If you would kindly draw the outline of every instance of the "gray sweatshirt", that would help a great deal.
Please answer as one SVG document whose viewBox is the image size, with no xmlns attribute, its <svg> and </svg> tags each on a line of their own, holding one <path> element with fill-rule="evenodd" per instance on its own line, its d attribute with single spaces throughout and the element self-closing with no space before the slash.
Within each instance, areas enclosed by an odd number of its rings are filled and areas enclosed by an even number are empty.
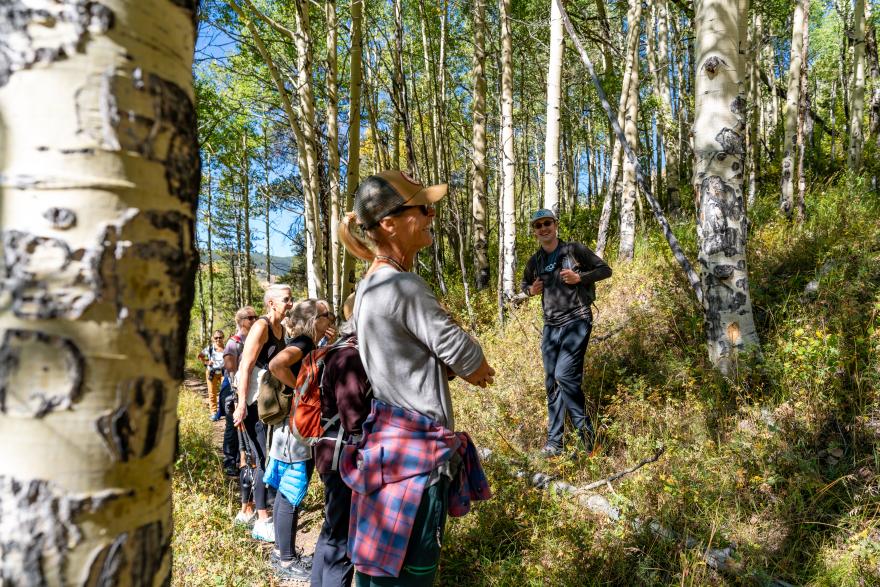
<svg viewBox="0 0 880 587">
<path fill-rule="evenodd" d="M 468 376 L 478 369 L 484 358 L 480 345 L 455 323 L 441 306 L 425 281 L 414 273 L 400 272 L 390 267 L 382 267 L 364 278 L 358 287 L 354 313 L 359 341 L 359 353 L 366 372 L 370 380 L 375 398 L 388 404 L 419 412 L 454 431 L 454 420 L 446 367 L 459 375 Z"/>
</svg>

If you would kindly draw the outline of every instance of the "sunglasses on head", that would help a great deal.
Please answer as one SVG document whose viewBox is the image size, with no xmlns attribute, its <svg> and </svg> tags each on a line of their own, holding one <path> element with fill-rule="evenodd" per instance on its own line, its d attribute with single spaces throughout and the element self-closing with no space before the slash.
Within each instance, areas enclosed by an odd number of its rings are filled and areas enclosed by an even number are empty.
<svg viewBox="0 0 880 587">
<path fill-rule="evenodd" d="M 532 226 L 536 229 L 541 229 L 543 228 L 552 226 L 555 222 L 555 221 L 548 219 L 549 220 L 535 222 Z"/>
</svg>

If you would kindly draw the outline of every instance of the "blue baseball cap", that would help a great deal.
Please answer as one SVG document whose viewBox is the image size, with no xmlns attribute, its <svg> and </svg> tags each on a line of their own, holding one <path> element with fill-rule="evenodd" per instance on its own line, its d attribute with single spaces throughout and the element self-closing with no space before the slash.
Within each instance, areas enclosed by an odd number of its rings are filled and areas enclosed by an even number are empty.
<svg viewBox="0 0 880 587">
<path fill-rule="evenodd" d="M 530 222 L 530 225 L 541 219 L 549 218 L 555 221 L 559 221 L 556 216 L 550 209 L 541 208 L 543 209 L 539 209 L 532 214 Z"/>
</svg>

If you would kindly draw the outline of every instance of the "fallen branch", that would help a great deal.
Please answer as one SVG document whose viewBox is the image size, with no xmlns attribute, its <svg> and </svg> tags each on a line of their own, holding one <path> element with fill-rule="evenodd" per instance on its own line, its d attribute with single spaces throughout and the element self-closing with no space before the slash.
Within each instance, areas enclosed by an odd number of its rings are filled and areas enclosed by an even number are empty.
<svg viewBox="0 0 880 587">
<path fill-rule="evenodd" d="M 588 484 L 574 491 L 573 495 L 579 495 L 596 488 L 606 485 L 610 485 L 610 483 L 617 480 L 638 470 L 648 464 L 656 462 L 665 451 L 665 446 L 660 446 L 651 457 L 647 457 L 635 465 L 627 469 L 618 472 L 608 477 Z"/>
</svg>

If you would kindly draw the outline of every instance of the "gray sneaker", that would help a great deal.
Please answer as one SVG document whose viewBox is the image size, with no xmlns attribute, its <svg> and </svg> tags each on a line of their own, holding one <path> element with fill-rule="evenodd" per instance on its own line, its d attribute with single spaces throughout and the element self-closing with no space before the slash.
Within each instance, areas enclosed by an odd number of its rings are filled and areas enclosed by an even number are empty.
<svg viewBox="0 0 880 587">
<path fill-rule="evenodd" d="M 310 567 L 306 567 L 299 558 L 295 558 L 291 561 L 287 562 L 281 561 L 276 559 L 271 562 L 271 566 L 277 578 L 281 580 L 309 581 L 311 576 L 311 571 Z"/>
<path fill-rule="evenodd" d="M 558 456 L 562 454 L 562 448 L 548 443 L 544 445 L 540 451 L 541 455 L 545 457 L 554 457 Z"/>
</svg>

